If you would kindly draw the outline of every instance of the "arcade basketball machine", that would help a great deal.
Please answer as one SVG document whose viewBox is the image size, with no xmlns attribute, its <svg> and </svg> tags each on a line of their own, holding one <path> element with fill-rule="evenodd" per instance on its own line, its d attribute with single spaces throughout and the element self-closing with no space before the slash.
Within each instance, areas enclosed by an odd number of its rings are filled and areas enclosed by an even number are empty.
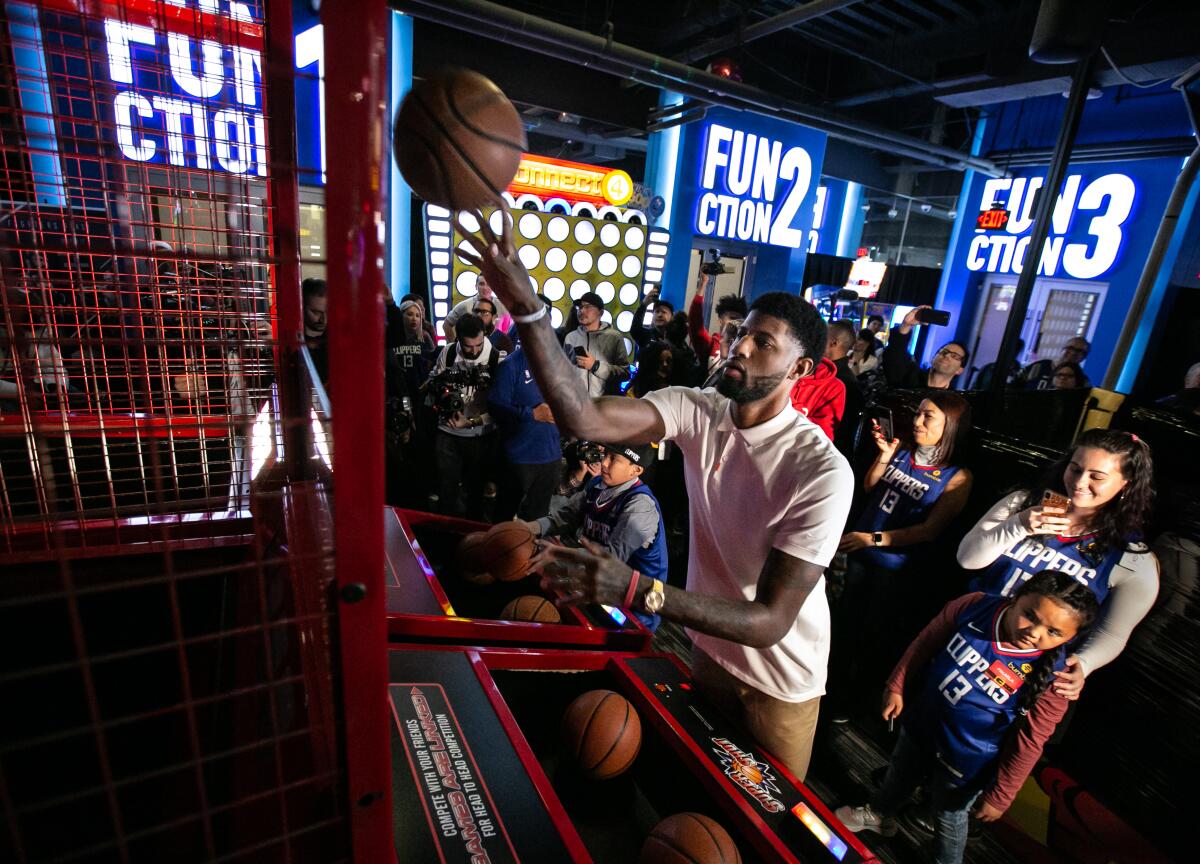
<svg viewBox="0 0 1200 864">
<path fill-rule="evenodd" d="M 323 5 L 327 142 L 328 380 L 307 344 L 301 296 L 291 0 L 44 0 L 0 5 L 0 122 L 4 171 L 0 199 L 0 703 L 0 861 L 24 862 L 578 861 L 627 859 L 651 831 L 660 847 L 718 820 L 735 836 L 744 861 L 874 861 L 817 798 L 694 697 L 685 668 L 632 642 L 548 640 L 538 647 L 421 642 L 436 615 L 388 634 L 383 491 L 383 267 L 388 139 L 386 76 L 388 9 L 381 0 Z M 587 731 L 598 724 L 619 737 L 621 787 L 638 806 L 637 833 L 612 831 L 591 802 L 615 797 L 615 785 L 581 797 L 569 771 L 557 772 L 559 719 L 569 715 L 590 772 L 613 776 L 607 749 Z M 649 744 L 632 760 L 634 711 Z M 404 536 L 405 561 L 427 564 L 412 536 Z M 661 816 L 696 811 L 667 829 Z"/>
</svg>

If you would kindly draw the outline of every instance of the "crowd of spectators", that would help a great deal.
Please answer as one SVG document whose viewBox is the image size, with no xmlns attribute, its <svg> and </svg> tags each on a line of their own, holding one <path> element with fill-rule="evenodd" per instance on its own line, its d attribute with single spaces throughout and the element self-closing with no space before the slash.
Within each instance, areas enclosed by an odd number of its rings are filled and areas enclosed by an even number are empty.
<svg viewBox="0 0 1200 864">
<path fill-rule="evenodd" d="M 969 402 L 954 391 L 971 376 L 969 350 L 955 339 L 940 344 L 925 368 L 909 353 L 921 306 L 886 332 L 882 319 L 822 323 L 823 354 L 790 387 L 790 408 L 836 447 L 855 471 L 855 501 L 825 574 L 831 614 L 828 668 L 810 670 L 828 694 L 821 712 L 834 724 L 878 714 L 878 693 L 885 692 L 885 715 L 894 720 L 903 709 L 904 681 L 963 622 L 1011 609 L 1062 607 L 1064 638 L 1027 641 L 1015 613 L 1003 634 L 1024 649 L 1050 658 L 1035 668 L 1037 692 L 1021 703 L 1030 714 L 1018 756 L 1000 762 L 1001 777 L 937 791 L 933 821 L 943 852 L 960 854 L 969 809 L 988 822 L 1006 809 L 1022 777 L 1091 673 L 1115 659 L 1152 602 L 1158 585 L 1153 556 L 1142 539 L 1151 497 L 1149 447 L 1127 432 L 1087 432 L 1040 481 L 1001 499 L 971 528 L 961 522 L 975 487 L 964 444 L 972 426 Z M 478 296 L 459 308 L 451 341 L 434 352 L 425 333 L 420 301 L 405 301 L 400 355 L 430 376 L 410 393 L 415 428 L 437 416 L 433 455 L 438 480 L 426 490 L 408 489 L 409 497 L 450 515 L 523 520 L 539 535 L 592 544 L 650 578 L 681 585 L 671 561 L 672 534 L 683 532 L 689 503 L 681 457 L 671 434 L 647 445 L 582 441 L 562 435 L 521 345 L 502 347 L 493 338 L 502 307 L 481 279 Z M 603 302 L 593 292 L 580 296 L 558 338 L 582 394 L 652 400 L 661 413 L 665 395 L 721 379 L 746 331 L 747 306 L 738 296 L 716 298 L 716 330 L 704 326 L 705 275 L 686 313 L 649 291 L 627 339 L 602 320 Z M 925 741 L 906 740 L 897 749 L 885 789 L 868 804 L 838 812 L 853 829 L 887 832 L 906 783 L 915 782 Z M 1089 387 L 1081 364 L 1091 346 L 1074 337 L 1060 356 L 1006 371 L 1007 386 L 1034 389 Z M 875 407 L 900 390 L 916 395 L 887 429 Z M 1198 367 L 1163 407 L 1192 406 L 1200 377 Z M 448 403 L 445 372 L 488 367 L 486 377 L 459 378 Z M 909 712 L 926 718 L 939 710 L 936 695 L 924 695 Z M 738 700 L 769 698 L 730 678 Z M 996 372 L 992 362 L 976 372 L 972 384 L 984 387 Z M 999 748 L 1012 718 L 1006 714 L 987 746 Z M 716 667 L 693 670 L 712 681 L 728 675 Z M 632 608 L 650 628 L 658 627 L 660 616 Z M 962 568 L 978 572 L 970 593 Z M 802 722 L 810 738 L 815 715 Z M 413 465 L 423 459 L 415 453 L 401 461 Z M 975 753 L 963 764 L 982 765 Z M 698 651 L 700 665 L 715 662 Z M 519 343 L 515 325 L 506 336 Z"/>
<path fill-rule="evenodd" d="M 646 413 L 647 402 L 657 411 L 654 440 L 634 444 L 610 421 L 613 440 L 588 441 L 571 434 L 538 382 L 537 365 L 526 355 L 515 320 L 481 274 L 474 296 L 452 307 L 440 346 L 422 297 L 411 293 L 386 306 L 385 399 L 388 502 L 479 520 L 523 520 L 534 533 L 600 550 L 650 580 L 683 588 L 682 554 L 688 557 L 687 593 L 703 588 L 716 596 L 728 587 L 705 569 L 724 556 L 720 538 L 738 528 L 763 540 L 764 571 L 777 568 L 774 523 L 743 524 L 769 504 L 794 522 L 792 557 L 826 577 L 813 588 L 830 607 L 827 620 L 811 608 L 790 618 L 817 629 L 803 637 L 793 629 L 767 645 L 747 636 L 736 659 L 723 655 L 732 625 L 694 613 L 711 628 L 698 627 L 697 677 L 724 681 L 743 707 L 756 699 L 773 726 L 792 728 L 796 741 L 771 744 L 797 753 L 793 771 L 802 777 L 823 693 L 822 714 L 834 724 L 879 713 L 873 702 L 884 692 L 884 718 L 899 718 L 909 695 L 903 681 L 962 629 L 992 616 L 1038 615 L 1046 604 L 1066 610 L 1059 640 L 1028 637 L 1010 617 L 999 632 L 1019 651 L 1038 652 L 1037 693 L 1022 702 L 1021 743 L 989 777 L 934 794 L 938 833 L 948 860 L 961 853 L 966 812 L 973 806 L 986 822 L 1000 814 L 1089 675 L 1115 660 L 1157 597 L 1157 565 L 1144 537 L 1153 494 L 1151 448 L 1129 432 L 1089 430 L 1038 480 L 993 501 L 973 527 L 963 521 L 977 481 L 965 462 L 972 410 L 957 388 L 985 389 L 1002 373 L 1007 387 L 1036 390 L 1089 388 L 1083 366 L 1092 346 L 1079 335 L 1066 341 L 1059 355 L 1000 371 L 993 360 L 974 370 L 967 345 L 943 340 L 924 367 L 910 351 L 925 306 L 910 310 L 890 331 L 880 316 L 822 322 L 809 304 L 784 294 L 768 294 L 751 308 L 737 295 L 714 297 L 715 329 L 706 321 L 709 275 L 701 273 L 686 312 L 648 290 L 627 337 L 604 320 L 604 300 L 591 291 L 575 300 L 550 356 L 563 367 L 560 385 Z M 72 370 L 109 342 L 78 335 L 109 321 L 102 312 L 64 341 L 52 291 L 7 289 L 5 315 L 31 337 L 0 352 L 0 400 L 16 399 L 16 360 L 33 363 L 32 381 L 46 401 L 80 387 Z M 885 832 L 928 742 L 911 733 L 897 748 L 885 787 L 870 803 L 838 812 L 847 826 Z M 303 337 L 317 378 L 327 378 L 327 288 L 322 279 L 306 279 L 302 285 Z M 231 332 L 214 311 L 224 380 L 245 380 L 235 343 L 254 344 L 254 332 Z M 749 413 L 774 395 L 784 410 L 739 427 L 743 448 L 731 447 L 724 406 L 728 400 Z M 1200 414 L 1199 363 L 1159 407 L 1189 417 Z M 953 736 L 955 719 L 943 711 L 944 690 L 920 695 L 908 711 Z M 828 470 L 790 487 L 770 481 L 810 455 Z M 800 514 L 818 512 L 823 537 L 802 548 Z M 197 400 L 197 385 L 185 371 L 164 385 L 179 398 Z M 159 328 L 187 329 L 187 308 L 158 309 Z M 1014 718 L 1011 712 L 996 721 L 993 738 L 972 743 L 998 750 Z M 738 664 L 779 684 L 777 691 L 728 673 Z M 708 524 L 706 538 L 695 537 L 697 506 L 729 522 Z M 778 343 L 794 336 L 798 358 L 780 366 Z M 901 392 L 909 394 L 909 411 L 876 410 Z M 653 610 L 630 608 L 652 630 L 662 621 Z M 723 497 L 712 477 L 743 459 L 743 475 L 726 469 Z M 802 701 L 812 709 L 799 719 L 777 705 Z M 792 371 L 751 375 L 751 357 L 758 363 Z M 527 302 L 512 305 L 525 323 L 538 318 Z M 979 768 L 979 752 L 962 752 L 963 763 Z M 730 557 L 727 583 L 744 576 Z"/>
</svg>

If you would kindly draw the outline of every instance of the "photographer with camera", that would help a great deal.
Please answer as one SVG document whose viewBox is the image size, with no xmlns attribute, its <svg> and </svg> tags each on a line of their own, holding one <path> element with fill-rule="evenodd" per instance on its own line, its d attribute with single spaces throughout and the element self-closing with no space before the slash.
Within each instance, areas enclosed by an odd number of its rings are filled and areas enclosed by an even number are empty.
<svg viewBox="0 0 1200 864">
<path fill-rule="evenodd" d="M 907 388 L 953 389 L 955 380 L 967 367 L 969 356 L 968 349 L 959 342 L 951 341 L 944 344 L 933 357 L 930 367 L 922 369 L 909 352 L 909 346 L 913 326 L 924 323 L 927 315 L 936 311 L 926 304 L 910 310 L 899 325 L 893 329 L 883 353 L 881 364 L 889 386 Z"/>
<path fill-rule="evenodd" d="M 438 473 L 439 510 L 446 514 L 478 519 L 483 517 L 483 489 L 494 456 L 495 426 L 488 411 L 487 395 L 496 371 L 500 354 L 486 337 L 483 321 L 469 312 L 460 318 L 456 330 L 456 341 L 445 346 L 439 354 L 433 373 L 426 386 L 430 402 L 437 412 L 437 432 L 435 440 L 435 461 Z M 460 502 L 459 485 L 465 486 L 467 504 Z"/>
</svg>

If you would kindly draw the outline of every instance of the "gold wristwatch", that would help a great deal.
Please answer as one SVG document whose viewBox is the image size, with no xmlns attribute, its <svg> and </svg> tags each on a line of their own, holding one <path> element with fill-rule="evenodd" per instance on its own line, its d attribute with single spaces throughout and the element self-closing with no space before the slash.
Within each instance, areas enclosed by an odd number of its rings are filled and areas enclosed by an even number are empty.
<svg viewBox="0 0 1200 864">
<path fill-rule="evenodd" d="M 651 614 L 657 614 L 662 608 L 665 600 L 664 587 L 664 583 L 658 579 L 653 579 L 651 587 L 644 596 L 642 601 L 645 611 Z"/>
</svg>

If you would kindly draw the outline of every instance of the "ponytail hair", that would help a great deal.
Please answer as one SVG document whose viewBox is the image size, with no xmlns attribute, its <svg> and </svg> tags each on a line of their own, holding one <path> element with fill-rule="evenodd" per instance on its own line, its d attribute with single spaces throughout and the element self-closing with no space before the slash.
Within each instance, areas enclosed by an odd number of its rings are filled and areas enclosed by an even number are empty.
<svg viewBox="0 0 1200 864">
<path fill-rule="evenodd" d="M 1063 480 L 1064 474 L 1076 451 L 1082 448 L 1098 449 L 1119 457 L 1121 474 L 1128 483 L 1120 494 L 1108 503 L 1096 514 L 1094 525 L 1101 556 L 1115 550 L 1136 551 L 1149 518 L 1154 499 L 1152 455 L 1149 445 L 1136 435 L 1123 431 L 1107 429 L 1091 429 L 1084 432 L 1065 455 L 1048 468 L 1041 481 L 1030 489 L 1021 509 L 1039 505 L 1046 490 L 1067 495 Z"/>
<path fill-rule="evenodd" d="M 1095 595 L 1090 588 L 1067 574 L 1057 571 L 1043 571 L 1025 582 L 1016 594 L 1017 598 L 1030 594 L 1045 597 L 1060 605 L 1072 609 L 1079 621 L 1078 631 L 1073 641 L 1078 641 L 1094 621 L 1099 611 L 1099 604 Z M 1020 714 L 1026 715 L 1053 680 L 1055 667 L 1071 641 L 1042 654 L 1035 663 L 1033 669 L 1026 678 L 1021 691 L 1017 707 Z"/>
</svg>

